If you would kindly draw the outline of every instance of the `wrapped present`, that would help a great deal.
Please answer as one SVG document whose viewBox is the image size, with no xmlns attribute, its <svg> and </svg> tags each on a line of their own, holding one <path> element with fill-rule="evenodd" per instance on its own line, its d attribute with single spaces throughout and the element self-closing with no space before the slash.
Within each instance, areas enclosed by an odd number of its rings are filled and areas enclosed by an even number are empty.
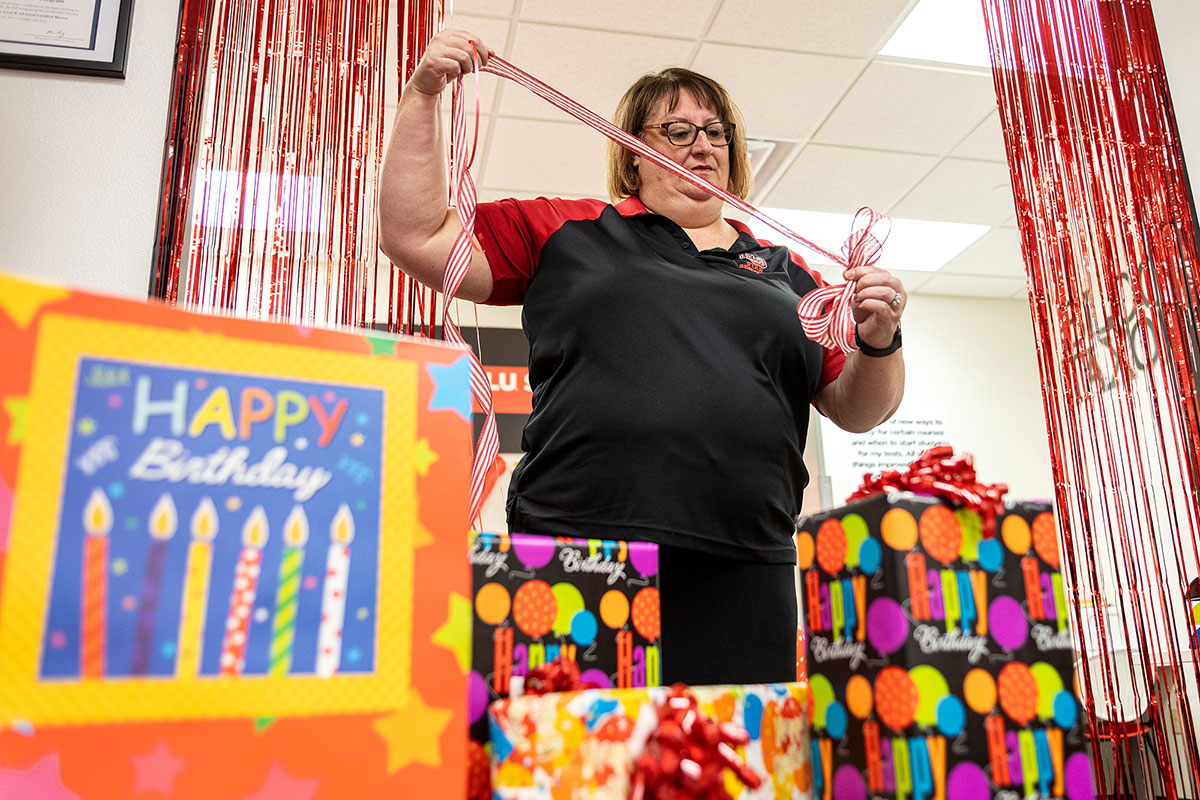
<svg viewBox="0 0 1200 800">
<path fill-rule="evenodd" d="M 808 674 L 813 695 L 814 797 L 827 799 L 980 800 L 1003 797 L 1091 798 L 1091 765 L 1086 754 L 1081 709 L 1073 691 L 1074 657 L 1052 507 L 1045 503 L 1008 503 L 994 515 L 994 536 L 985 536 L 981 515 L 938 498 L 901 491 L 874 495 L 837 509 L 800 519 L 798 538 Z"/>
<path fill-rule="evenodd" d="M 563 654 L 577 663 L 584 683 L 600 688 L 636 688 L 660 685 L 660 632 L 657 545 L 651 543 L 557 538 L 519 534 L 481 534 L 473 534 L 470 549 L 475 615 L 468 709 L 472 738 L 481 743 L 488 742 L 486 711 L 488 703 L 507 696 L 512 677 L 525 677 L 530 670 Z"/>
<path fill-rule="evenodd" d="M 462 348 L 366 333 L 338 332 L 191 314 L 157 304 L 102 297 L 0 277 L 0 614 L 0 794 L 16 797 L 107 797 L 242 798 L 248 796 L 461 797 L 465 780 L 466 675 L 469 667 L 469 572 L 460 545 L 467 522 L 471 421 L 468 356 Z"/>
<path fill-rule="evenodd" d="M 490 707 L 493 787 L 496 800 L 527 798 L 626 800 L 638 779 L 636 762 L 673 691 L 665 686 L 644 689 L 595 690 L 501 700 Z M 697 702 L 699 713 L 716 724 L 726 723 L 744 730 L 743 744 L 735 745 L 733 762 L 742 764 L 762 781 L 755 790 L 732 768 L 721 774 L 726 792 L 741 800 L 804 797 L 811 781 L 807 710 L 809 698 L 806 684 L 794 684 L 692 687 L 689 691 Z"/>
</svg>

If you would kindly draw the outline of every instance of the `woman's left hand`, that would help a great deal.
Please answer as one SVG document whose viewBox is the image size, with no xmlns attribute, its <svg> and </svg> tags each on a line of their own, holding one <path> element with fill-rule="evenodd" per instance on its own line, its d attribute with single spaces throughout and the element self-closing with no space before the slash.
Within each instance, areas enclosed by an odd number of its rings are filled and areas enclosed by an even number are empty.
<svg viewBox="0 0 1200 800">
<path fill-rule="evenodd" d="M 884 270 L 866 265 L 844 271 L 843 277 L 848 281 L 857 280 L 857 290 L 852 299 L 852 313 L 857 324 L 860 339 L 871 347 L 883 349 L 891 344 L 907 301 L 907 295 L 899 278 Z"/>
</svg>

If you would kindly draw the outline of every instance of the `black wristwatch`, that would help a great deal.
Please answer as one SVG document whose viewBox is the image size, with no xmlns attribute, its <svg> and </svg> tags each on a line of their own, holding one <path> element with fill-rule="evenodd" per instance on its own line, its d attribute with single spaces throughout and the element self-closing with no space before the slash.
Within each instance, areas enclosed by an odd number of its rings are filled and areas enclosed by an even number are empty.
<svg viewBox="0 0 1200 800">
<path fill-rule="evenodd" d="M 865 343 L 860 336 L 856 325 L 854 341 L 857 346 L 864 355 L 869 357 L 878 358 L 889 356 L 902 346 L 902 339 L 900 327 L 898 324 L 892 340 L 888 347 L 880 348 L 875 348 Z"/>
</svg>

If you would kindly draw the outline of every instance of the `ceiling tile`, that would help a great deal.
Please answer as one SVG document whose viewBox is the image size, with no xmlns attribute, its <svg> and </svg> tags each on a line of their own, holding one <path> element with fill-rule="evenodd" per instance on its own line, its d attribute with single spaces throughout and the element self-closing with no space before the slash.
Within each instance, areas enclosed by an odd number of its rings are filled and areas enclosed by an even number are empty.
<svg viewBox="0 0 1200 800">
<path fill-rule="evenodd" d="M 1006 162 L 1007 156 L 1003 134 L 998 120 L 998 116 L 995 112 L 990 115 L 953 150 L 952 155 L 957 157 L 992 160 Z"/>
<path fill-rule="evenodd" d="M 833 108 L 861 70 L 865 62 L 859 59 L 768 51 L 757 48 L 706 43 L 700 49 L 693 63 L 694 69 L 719 81 L 727 88 L 745 117 L 748 135 L 755 137 L 793 139 L 806 139 Z M 785 91 L 778 80 L 763 78 L 778 75 L 804 76 L 787 83 Z"/>
<path fill-rule="evenodd" d="M 1025 272 L 1019 231 L 1011 228 L 995 228 L 986 234 L 977 242 L 941 268 L 940 272 L 967 275 L 980 275 L 1025 278 Z"/>
<path fill-rule="evenodd" d="M 471 15 L 500 16 L 509 17 L 513 11 L 514 0 L 454 0 L 453 4 L 454 16 Z"/>
<path fill-rule="evenodd" d="M 872 55 L 895 25 L 898 17 L 909 4 L 910 0 L 802 0 L 725 0 L 708 33 L 708 40 L 762 47 L 860 57 Z M 801 73 L 795 73 L 797 79 L 808 79 Z M 773 70 L 763 74 L 778 75 L 779 71 Z"/>
<path fill-rule="evenodd" d="M 920 289 L 920 294 L 1009 298 L 1024 290 L 1025 284 L 1024 279 L 1004 277 L 948 275 L 936 273 Z"/>
<path fill-rule="evenodd" d="M 567 194 L 577 196 L 606 197 L 604 173 L 606 139 L 580 123 L 531 120 L 499 119 L 494 122 L 487 162 L 480 171 L 479 185 L 490 189 L 531 192 L 547 195 Z"/>
<path fill-rule="evenodd" d="M 970 73 L 958 70 L 873 61 L 814 137 L 817 142 L 920 153 L 943 154 L 963 140 L 996 107 L 992 78 L 982 73 Z"/>
<path fill-rule="evenodd" d="M 937 157 L 808 144 L 761 203 L 766 206 L 851 213 L 864 206 L 880 209 L 888 209 L 927 173 L 937 162 Z"/>
<path fill-rule="evenodd" d="M 521 19 L 526 20 L 642 34 L 666 34 L 694 39 L 703 35 L 713 8 L 720 0 L 656 0 L 650 3 L 643 0 L 606 0 L 600 3 L 593 0 L 522 0 Z"/>
<path fill-rule="evenodd" d="M 514 65 L 542 80 L 606 119 L 610 119 L 620 98 L 631 84 L 644 73 L 685 62 L 693 50 L 693 42 L 687 41 L 522 22 L 519 26 L 510 60 Z M 564 112 L 524 88 L 515 85 L 506 88 L 500 106 L 503 115 L 560 120 L 567 118 Z M 571 53 L 571 58 L 564 58 L 562 53 Z"/>
<path fill-rule="evenodd" d="M 1008 184 L 1009 174 L 1007 164 L 947 158 L 943 161 L 902 200 L 890 210 L 891 215 L 900 217 L 993 225 L 999 225 L 1014 213 L 1013 198 Z"/>
</svg>

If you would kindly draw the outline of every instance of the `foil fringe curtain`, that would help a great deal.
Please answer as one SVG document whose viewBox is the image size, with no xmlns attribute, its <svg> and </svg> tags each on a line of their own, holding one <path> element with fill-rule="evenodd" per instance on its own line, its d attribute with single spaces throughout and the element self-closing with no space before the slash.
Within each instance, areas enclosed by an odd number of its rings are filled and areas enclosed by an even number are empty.
<svg viewBox="0 0 1200 800">
<path fill-rule="evenodd" d="M 1112 756 L 1094 748 L 1099 793 L 1112 797 L 1137 776 L 1168 798 L 1200 784 L 1200 761 L 1193 717 L 1200 678 L 1188 586 L 1200 562 L 1198 512 L 1197 304 L 1195 227 L 1149 0 L 983 0 L 1026 262 L 1075 636 L 1081 655 L 1077 671 L 1094 744 L 1117 731 L 1145 734 L 1113 737 Z M 387 4 L 381 0 L 259 0 L 182 0 L 150 294 L 191 307 L 310 324 L 378 325 L 408 333 L 432 333 L 436 296 L 386 264 L 377 253 L 375 192 L 383 146 Z M 442 0 L 402 1 L 397 19 L 397 71 L 404 84 L 443 18 Z M 1141 720 L 1145 728 L 1113 726 L 1112 720 Z"/>
<path fill-rule="evenodd" d="M 1200 562 L 1198 511 L 1197 306 L 1195 221 L 1149 0 L 983 0 L 1000 111 L 1021 231 L 1056 486 L 1056 500 L 1077 652 L 1076 679 L 1087 711 L 1098 791 L 1102 797 L 1127 796 L 1136 782 L 1162 797 L 1194 796 L 1200 781 L 1195 720 L 1200 677 L 1188 585 Z"/>
<path fill-rule="evenodd" d="M 384 101 L 391 73 L 387 66 L 388 0 L 183 0 L 169 113 L 150 294 L 190 308 L 306 324 L 375 326 L 407 332 L 432 332 L 433 293 L 416 286 L 378 252 L 376 193 L 384 143 Z M 396 23 L 397 70 L 404 84 L 443 18 L 442 0 L 403 2 Z"/>
</svg>

